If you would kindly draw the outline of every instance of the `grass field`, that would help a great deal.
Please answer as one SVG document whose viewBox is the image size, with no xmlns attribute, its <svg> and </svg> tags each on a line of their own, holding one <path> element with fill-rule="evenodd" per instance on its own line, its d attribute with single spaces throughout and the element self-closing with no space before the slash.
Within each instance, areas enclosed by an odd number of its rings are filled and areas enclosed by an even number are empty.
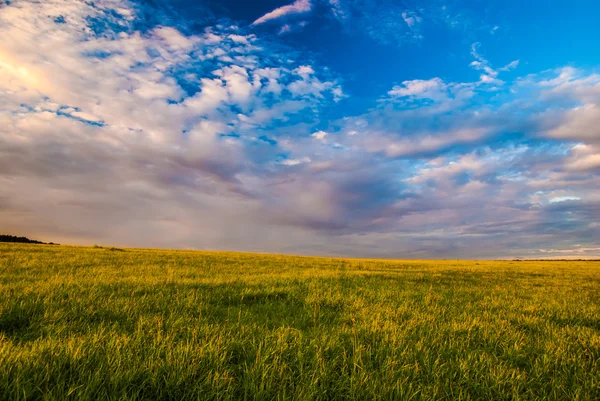
<svg viewBox="0 0 600 401">
<path fill-rule="evenodd" d="M 600 262 L 402 261 L 357 260 L 208 252 L 169 251 L 34 245 L 0 244 L 0 400 L 232 400 L 255 399 L 341 400 L 386 399 L 406 400 L 475 399 L 512 400 L 600 400 Z"/>
</svg>

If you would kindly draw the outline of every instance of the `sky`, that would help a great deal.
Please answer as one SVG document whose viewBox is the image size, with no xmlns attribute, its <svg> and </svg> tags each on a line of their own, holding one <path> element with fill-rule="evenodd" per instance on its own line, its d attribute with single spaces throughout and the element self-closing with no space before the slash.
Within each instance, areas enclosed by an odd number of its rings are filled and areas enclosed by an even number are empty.
<svg viewBox="0 0 600 401">
<path fill-rule="evenodd" d="M 583 258 L 600 256 L 600 26 L 597 22 L 600 6 L 596 1 L 519 0 L 219 0 L 0 0 L 0 232 L 67 244 L 226 250 L 386 258 Z"/>
</svg>

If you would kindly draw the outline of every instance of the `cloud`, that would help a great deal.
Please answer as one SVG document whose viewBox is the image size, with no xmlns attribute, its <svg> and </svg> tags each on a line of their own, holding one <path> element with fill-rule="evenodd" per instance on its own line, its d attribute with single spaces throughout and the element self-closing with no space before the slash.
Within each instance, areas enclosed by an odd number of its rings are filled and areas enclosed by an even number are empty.
<svg viewBox="0 0 600 401">
<path fill-rule="evenodd" d="M 327 138 L 328 133 L 324 131 L 318 131 L 310 135 L 315 139 L 321 141 L 325 140 L 326 136 Z"/>
<path fill-rule="evenodd" d="M 404 5 L 399 5 L 395 2 L 386 0 L 329 0 L 329 6 L 332 14 L 344 27 L 347 33 L 366 36 L 380 43 L 398 45 L 410 42 L 417 42 L 423 39 L 420 27 L 425 17 L 421 12 L 429 13 L 422 7 L 408 7 Z"/>
<path fill-rule="evenodd" d="M 478 42 L 472 44 L 471 49 L 471 53 L 475 60 L 470 65 L 473 69 L 485 72 L 480 75 L 480 82 L 486 84 L 502 85 L 504 82 L 498 79 L 499 72 L 509 71 L 516 68 L 519 64 L 519 60 L 515 60 L 503 67 L 497 70 L 492 67 L 491 63 L 480 54 L 478 49 L 480 48 L 481 44 Z"/>
<path fill-rule="evenodd" d="M 281 18 L 285 16 L 293 14 L 297 14 L 309 12 L 312 10 L 312 4 L 310 0 L 296 0 L 294 3 L 284 6 L 278 8 L 266 14 L 254 21 L 252 25 L 257 25 L 265 23 L 265 22 Z"/>
<path fill-rule="evenodd" d="M 561 139 L 579 140 L 600 145 L 600 126 L 598 123 L 600 120 L 600 105 L 596 104 L 590 104 L 574 108 L 564 113 L 561 124 L 556 127 L 548 131 L 547 134 L 549 137 Z"/>
<path fill-rule="evenodd" d="M 348 18 L 348 14 L 341 0 L 329 0 L 330 7 L 334 17 L 341 21 L 343 21 L 347 19 Z"/>
<path fill-rule="evenodd" d="M 486 138 L 489 134 L 489 130 L 482 128 L 470 129 L 466 128 L 442 134 L 434 134 L 420 133 L 419 135 L 409 139 L 390 139 L 371 137 L 364 143 L 366 149 L 376 152 L 381 151 L 391 157 L 399 157 L 429 154 L 433 154 L 459 144 L 476 142 Z"/>
<path fill-rule="evenodd" d="M 323 82 L 315 74 L 315 72 L 311 66 L 306 65 L 302 65 L 293 70 L 294 73 L 301 78 L 290 83 L 286 88 L 295 96 L 304 96 L 311 95 L 318 98 L 323 96 L 324 93 L 330 93 L 336 102 L 340 100 L 343 96 L 343 91 L 339 85 L 331 81 Z"/>
<path fill-rule="evenodd" d="M 234 28 L 215 27 L 197 35 L 187 35 L 173 27 L 160 26 L 141 32 L 130 27 L 137 16 L 134 8 L 126 8 L 128 3 L 94 2 L 52 0 L 44 3 L 26 2 L 6 7 L 0 15 L 0 36 L 11 39 L 0 44 L 0 163 L 1 197 L 9 195 L 0 217 L 6 229 L 32 230 L 66 242 L 97 242 L 103 239 L 132 245 L 195 246 L 199 243 L 189 237 L 195 226 L 213 227 L 213 234 L 196 234 L 209 246 L 252 246 L 245 237 L 227 244 L 218 239 L 229 236 L 216 215 L 225 215 L 229 207 L 239 208 L 240 227 L 253 225 L 250 215 L 264 213 L 260 197 L 265 157 L 275 159 L 277 150 L 267 141 L 257 142 L 256 124 L 279 126 L 301 114 L 305 119 L 313 117 L 316 104 L 337 99 L 339 85 L 306 63 L 291 66 L 278 62 L 280 55 L 289 61 L 287 53 L 274 54 L 267 48 L 255 45 L 257 39 Z M 98 31 L 91 28 L 89 22 L 110 20 L 117 24 Z M 157 236 L 150 233 L 169 232 L 169 239 L 161 243 Z M 47 199 L 55 205 L 48 214 L 42 200 Z M 65 23 L 56 24 L 52 15 L 62 15 Z M 152 212 L 156 206 L 165 212 Z M 180 212 L 167 212 L 176 207 Z"/>
<path fill-rule="evenodd" d="M 567 163 L 566 169 L 571 171 L 594 170 L 600 170 L 600 151 L 599 153 L 590 154 L 574 159 Z"/>
<path fill-rule="evenodd" d="M 600 207 L 597 123 L 600 81 L 598 76 L 568 67 L 499 84 L 480 77 L 473 82 L 456 82 L 438 77 L 405 80 L 390 85 L 366 108 L 358 109 L 334 72 L 310 61 L 310 57 L 225 22 L 202 30 L 184 29 L 170 19 L 145 19 L 144 5 L 131 2 L 51 0 L 40 3 L 23 0 L 3 8 L 0 23 L 0 93 L 0 221 L 5 230 L 60 242 L 224 249 L 365 256 L 410 257 L 463 257 L 536 256 L 543 250 L 587 249 L 591 255 L 600 232 L 598 211 Z M 416 28 L 430 14 L 417 8 L 396 6 L 397 36 L 356 13 L 356 3 L 330 1 L 328 5 L 389 42 L 414 35 L 401 13 Z M 493 80 L 518 66 L 516 61 L 495 70 L 475 45 L 473 69 Z"/>
<path fill-rule="evenodd" d="M 446 91 L 446 84 L 439 78 L 435 78 L 428 80 L 418 80 L 404 81 L 402 86 L 394 86 L 387 94 L 393 97 L 403 97 L 412 96 L 422 98 L 439 99 L 437 98 L 443 97 Z"/>
<path fill-rule="evenodd" d="M 345 152 L 351 152 L 356 160 L 369 160 L 380 165 L 394 166 L 396 179 L 405 185 L 395 192 L 397 200 L 377 218 L 378 223 L 369 229 L 378 232 L 377 238 L 395 238 L 401 242 L 428 243 L 421 251 L 447 255 L 473 243 L 485 244 L 525 255 L 539 255 L 533 237 L 541 238 L 538 243 L 561 243 L 568 246 L 578 243 L 592 244 L 591 239 L 599 233 L 593 212 L 600 204 L 600 198 L 595 188 L 598 184 L 596 134 L 586 118 L 576 119 L 582 126 L 571 128 L 572 113 L 579 113 L 579 107 L 565 106 L 564 97 L 591 100 L 595 81 L 588 76 L 581 76 L 578 84 L 570 83 L 569 89 L 561 87 L 561 97 L 554 97 L 559 84 L 549 88 L 544 77 L 531 77 L 525 96 L 520 91 L 521 83 L 493 92 L 478 83 L 445 82 L 439 78 L 409 81 L 394 87 L 380 100 L 378 107 L 365 114 L 343 120 L 338 138 Z M 527 144 L 532 138 L 540 141 L 540 131 L 545 138 L 555 138 L 561 141 Z M 552 109 L 555 118 L 549 119 L 538 111 Z M 564 139 L 580 140 L 586 144 L 566 145 Z M 490 94 L 503 100 L 506 95 L 510 101 L 489 102 Z M 410 242 L 401 234 L 414 236 Z M 515 93 L 523 98 L 513 99 Z"/>
<path fill-rule="evenodd" d="M 422 18 L 418 16 L 415 12 L 407 10 L 403 12 L 402 13 L 402 17 L 405 22 L 408 26 L 408 27 L 412 29 L 413 28 L 419 23 L 422 21 Z"/>
<path fill-rule="evenodd" d="M 505 66 L 499 69 L 499 71 L 509 71 L 518 67 L 520 60 L 514 60 Z"/>
<path fill-rule="evenodd" d="M 288 24 L 284 24 L 280 29 L 278 33 L 278 35 L 282 35 L 291 31 L 291 26 Z"/>
<path fill-rule="evenodd" d="M 367 37 L 381 44 L 398 46 L 421 43 L 425 39 L 424 32 L 424 24 L 461 33 L 465 40 L 472 40 L 475 33 L 485 32 L 492 35 L 498 30 L 498 26 L 486 22 L 486 18 L 475 12 L 472 7 L 468 7 L 461 1 L 452 4 L 438 0 L 426 3 L 411 0 L 400 2 L 393 0 L 298 0 L 290 4 L 278 8 L 264 15 L 253 22 L 254 26 L 285 18 L 286 22 L 278 28 L 278 35 L 283 35 L 299 30 L 311 21 L 315 21 L 317 26 L 323 26 L 321 18 L 331 16 L 340 23 L 345 33 L 355 37 L 360 36 Z M 289 17 L 300 14 L 309 19 L 296 24 L 289 22 Z M 327 10 L 329 15 L 320 12 L 309 14 L 317 5 L 320 10 Z"/>
<path fill-rule="evenodd" d="M 572 253 L 579 254 L 584 254 L 590 252 L 595 252 L 593 253 L 600 251 L 600 248 L 578 248 L 574 249 L 540 249 L 540 252 L 545 253 L 552 253 L 565 254 L 563 253 L 572 254 Z"/>
<path fill-rule="evenodd" d="M 324 0 L 334 18 L 344 27 L 344 31 L 353 36 L 365 36 L 383 45 L 403 46 L 407 44 L 417 44 L 426 39 L 425 25 L 451 31 L 453 35 L 457 33 L 461 34 L 465 40 L 472 40 L 475 33 L 483 32 L 492 33 L 496 31 L 497 27 L 487 22 L 485 17 L 475 13 L 473 7 L 467 7 L 464 2 L 456 2 L 434 1 L 425 3 L 412 0 L 400 2 L 392 0 Z"/>
<path fill-rule="evenodd" d="M 289 166 L 294 166 L 305 163 L 310 163 L 311 161 L 311 159 L 307 157 L 300 159 L 286 159 L 281 162 L 281 164 Z"/>
</svg>

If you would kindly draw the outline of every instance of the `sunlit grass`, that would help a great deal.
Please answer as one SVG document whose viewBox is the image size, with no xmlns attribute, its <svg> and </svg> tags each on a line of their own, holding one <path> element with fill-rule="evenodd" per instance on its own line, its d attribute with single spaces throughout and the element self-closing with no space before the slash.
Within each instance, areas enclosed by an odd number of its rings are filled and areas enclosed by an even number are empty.
<svg viewBox="0 0 600 401">
<path fill-rule="evenodd" d="M 0 400 L 48 399 L 123 400 L 356 399 L 449 399 L 566 399 L 600 400 L 600 262 L 400 261 L 355 260 L 213 252 L 195 252 L 0 244 Z"/>
</svg>

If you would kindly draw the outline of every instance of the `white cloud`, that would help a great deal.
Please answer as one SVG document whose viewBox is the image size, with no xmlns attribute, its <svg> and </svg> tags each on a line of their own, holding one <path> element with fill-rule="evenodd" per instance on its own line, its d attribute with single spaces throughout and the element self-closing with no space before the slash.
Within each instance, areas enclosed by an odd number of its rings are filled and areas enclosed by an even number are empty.
<svg viewBox="0 0 600 401">
<path fill-rule="evenodd" d="M 281 73 L 280 69 L 274 68 L 259 68 L 254 72 L 259 79 L 267 79 L 267 85 L 263 88 L 267 92 L 271 92 L 278 95 L 282 92 L 282 87 L 278 80 L 280 79 Z"/>
<path fill-rule="evenodd" d="M 471 54 L 476 60 L 470 63 L 470 66 L 476 70 L 485 72 L 480 75 L 480 83 L 487 84 L 501 85 L 505 83 L 497 78 L 500 72 L 504 72 L 509 71 L 518 67 L 520 60 L 515 60 L 501 68 L 497 69 L 492 68 L 491 63 L 480 54 L 478 50 L 481 46 L 479 42 L 477 42 L 472 44 L 471 49 Z"/>
<path fill-rule="evenodd" d="M 244 109 L 246 109 L 249 101 L 251 100 L 256 89 L 249 80 L 249 76 L 247 70 L 239 66 L 235 65 L 226 67 L 220 70 L 215 71 L 214 74 L 220 77 L 226 82 L 226 86 L 229 94 L 231 103 L 240 105 Z"/>
<path fill-rule="evenodd" d="M 303 65 L 294 70 L 294 72 L 302 77 L 302 78 L 307 79 L 312 75 L 314 74 L 314 69 L 310 66 L 306 65 Z"/>
<path fill-rule="evenodd" d="M 310 163 L 311 161 L 311 159 L 307 157 L 303 157 L 305 158 L 297 159 L 286 159 L 281 162 L 281 164 L 289 166 L 295 166 L 306 163 Z"/>
<path fill-rule="evenodd" d="M 583 106 L 577 107 L 570 110 L 565 113 L 561 123 L 556 127 L 548 131 L 546 135 L 553 138 L 571 140 L 583 141 L 586 143 L 591 143 L 600 145 L 600 104 L 589 104 Z"/>
<path fill-rule="evenodd" d="M 412 29 L 413 28 L 419 23 L 422 21 L 422 18 L 412 11 L 407 10 L 402 12 L 402 17 L 405 22 L 408 26 L 408 27 Z"/>
<path fill-rule="evenodd" d="M 315 139 L 323 142 L 328 135 L 328 133 L 324 131 L 318 131 L 310 135 Z"/>
<path fill-rule="evenodd" d="M 185 99 L 184 104 L 193 114 L 200 115 L 209 115 L 214 110 L 215 110 L 228 99 L 228 93 L 223 81 L 220 79 L 214 79 L 202 78 L 200 82 L 201 91 L 196 94 L 195 96 Z"/>
<path fill-rule="evenodd" d="M 423 98 L 427 98 L 436 99 L 440 98 L 446 89 L 446 86 L 440 78 L 435 78 L 427 80 L 416 80 L 404 81 L 402 86 L 395 86 L 387 93 L 391 96 L 396 97 L 413 96 Z"/>
<path fill-rule="evenodd" d="M 572 80 L 575 76 L 577 72 L 576 68 L 570 67 L 565 67 L 560 70 L 559 76 L 549 80 L 543 80 L 539 82 L 539 86 L 555 86 L 563 84 L 568 82 Z"/>
<path fill-rule="evenodd" d="M 228 37 L 233 41 L 237 43 L 244 44 L 248 44 L 248 38 L 245 36 L 234 34 L 230 34 Z"/>
<path fill-rule="evenodd" d="M 289 33 L 291 30 L 291 26 L 288 24 L 284 24 L 280 29 L 278 33 L 280 35 L 284 35 L 282 34 Z"/>
<path fill-rule="evenodd" d="M 561 196 L 557 197 L 554 197 L 549 199 L 549 203 L 554 203 L 570 201 L 577 201 L 581 200 L 581 198 L 573 196 Z"/>
<path fill-rule="evenodd" d="M 304 13 L 308 12 L 312 10 L 312 4 L 310 0 L 296 0 L 295 2 L 289 5 L 283 6 L 272 11 L 266 14 L 254 21 L 252 25 L 257 25 L 273 20 L 278 19 L 287 15 L 295 14 Z"/>
<path fill-rule="evenodd" d="M 293 70 L 293 73 L 300 78 L 290 83 L 287 88 L 294 96 L 313 96 L 317 98 L 322 98 L 327 93 L 331 94 L 334 98 L 335 101 L 339 101 L 343 96 L 343 92 L 338 84 L 332 81 L 322 81 L 315 75 L 315 71 L 311 66 L 303 65 Z"/>
<path fill-rule="evenodd" d="M 464 128 L 446 133 L 438 134 L 432 134 L 424 132 L 407 139 L 400 139 L 396 140 L 375 135 L 366 139 L 364 145 L 367 150 L 375 152 L 382 152 L 391 157 L 399 157 L 425 153 L 430 153 L 445 149 L 450 146 L 467 143 L 475 142 L 484 138 L 490 134 L 490 129 L 486 128 Z"/>
<path fill-rule="evenodd" d="M 520 60 L 514 60 L 505 66 L 499 69 L 499 71 L 509 71 L 518 67 Z"/>
<path fill-rule="evenodd" d="M 575 160 L 570 161 L 566 166 L 567 169 L 573 171 L 591 170 L 595 169 L 600 170 L 600 152 L 584 156 Z"/>
<path fill-rule="evenodd" d="M 497 81 L 494 77 L 493 77 L 489 75 L 483 74 L 481 75 L 480 76 L 480 81 L 484 83 L 493 83 Z"/>
<path fill-rule="evenodd" d="M 600 147 L 596 145 L 578 144 L 572 147 L 570 155 L 565 161 L 565 169 L 570 172 L 582 172 L 594 170 L 600 170 Z"/>
<path fill-rule="evenodd" d="M 159 27 L 154 30 L 153 33 L 157 38 L 164 40 L 168 47 L 174 50 L 180 51 L 184 51 L 189 50 L 197 43 L 198 38 L 190 38 L 183 35 L 177 30 L 171 27 Z"/>
<path fill-rule="evenodd" d="M 576 248 L 574 249 L 540 249 L 539 251 L 543 253 L 560 253 L 558 254 L 567 253 L 575 253 L 582 254 L 590 252 L 596 252 L 600 251 L 600 248 Z"/>
<path fill-rule="evenodd" d="M 348 18 L 348 14 L 342 5 L 340 0 L 329 0 L 329 3 L 331 7 L 331 9 L 335 17 L 339 20 L 344 20 Z"/>
</svg>

